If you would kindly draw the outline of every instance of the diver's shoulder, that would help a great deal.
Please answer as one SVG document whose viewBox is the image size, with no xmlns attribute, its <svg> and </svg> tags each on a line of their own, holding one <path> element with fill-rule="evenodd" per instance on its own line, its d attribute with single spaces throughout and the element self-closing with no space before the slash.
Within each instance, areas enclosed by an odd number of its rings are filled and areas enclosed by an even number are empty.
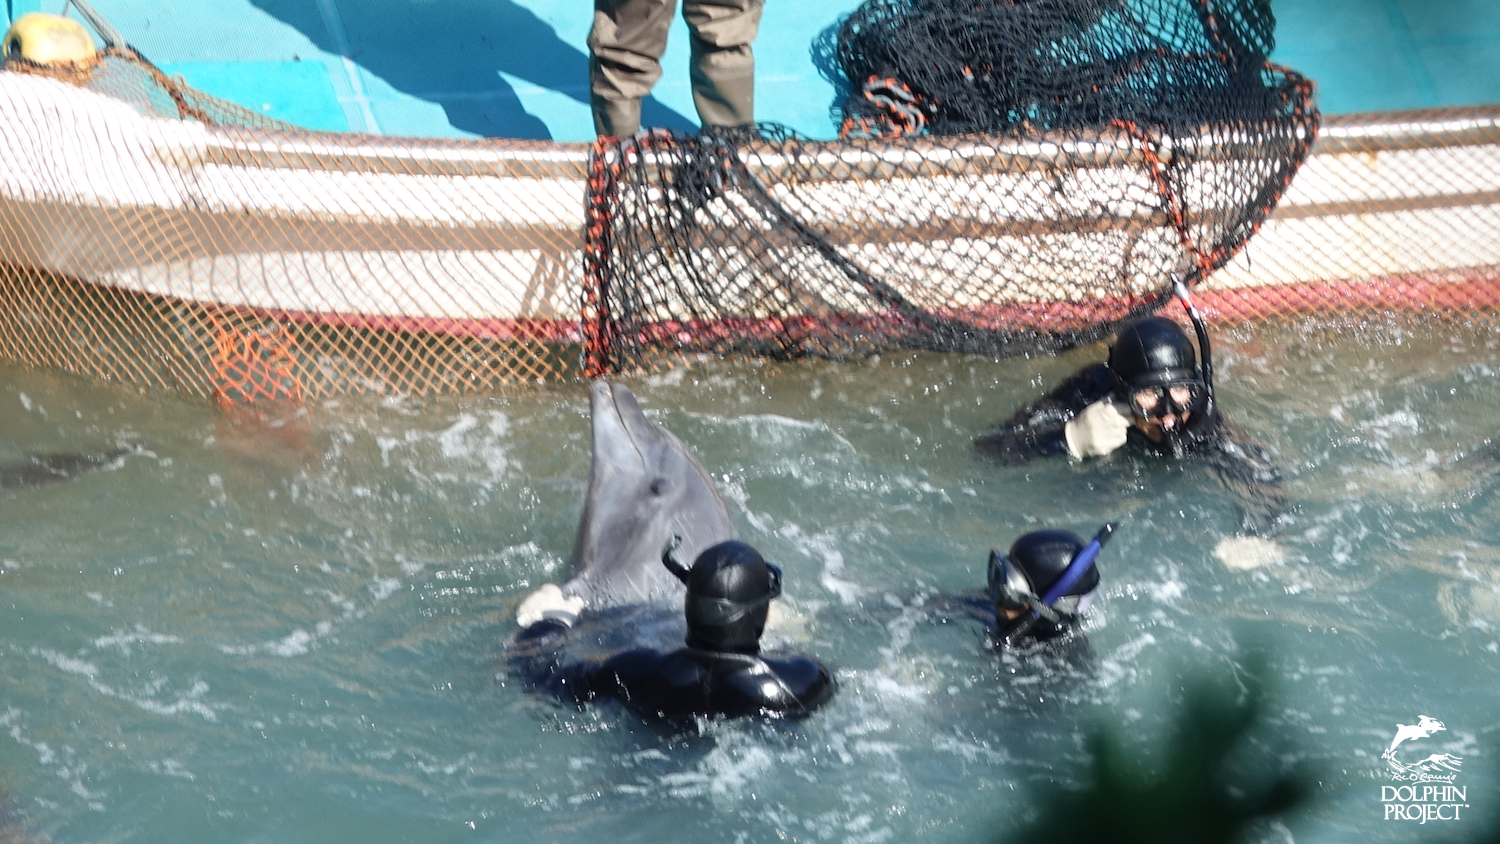
<svg viewBox="0 0 1500 844">
<path fill-rule="evenodd" d="M 1070 377 L 1069 381 L 1077 380 L 1106 386 L 1112 389 L 1114 382 L 1112 372 L 1106 362 L 1097 362 L 1083 366 Z"/>
<path fill-rule="evenodd" d="M 810 657 L 802 655 L 794 655 L 789 657 L 769 658 L 763 659 L 767 666 L 786 682 L 794 686 L 808 686 L 821 681 L 832 681 L 832 672 L 822 663 Z"/>
<path fill-rule="evenodd" d="M 1108 397 L 1114 389 L 1113 375 L 1105 363 L 1093 363 L 1076 371 L 1023 411 L 1030 411 L 1035 417 L 1030 424 L 1034 424 L 1042 417 L 1060 416 L 1065 420 L 1080 412 L 1088 406 Z"/>
<path fill-rule="evenodd" d="M 1076 372 L 1054 389 L 1053 394 L 1064 392 L 1074 393 L 1092 403 L 1103 399 L 1114 391 L 1114 376 L 1106 363 L 1099 362 L 1085 366 Z"/>
<path fill-rule="evenodd" d="M 830 699 L 837 688 L 837 683 L 834 673 L 823 663 L 809 657 L 800 655 L 767 661 L 772 669 L 793 692 L 802 708 L 809 712 Z"/>
</svg>

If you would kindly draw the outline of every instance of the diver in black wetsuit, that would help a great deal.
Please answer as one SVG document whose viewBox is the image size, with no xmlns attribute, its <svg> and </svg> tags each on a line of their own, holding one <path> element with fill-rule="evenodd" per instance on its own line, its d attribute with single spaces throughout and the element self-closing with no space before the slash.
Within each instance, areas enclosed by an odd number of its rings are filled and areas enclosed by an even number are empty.
<svg viewBox="0 0 1500 844">
<path fill-rule="evenodd" d="M 956 605 L 987 628 L 991 644 L 997 649 L 1028 649 L 1037 644 L 1067 639 L 1086 648 L 1081 635 L 1073 635 L 1102 581 L 1094 561 L 1117 527 L 1111 522 L 1087 544 L 1069 530 L 1042 530 L 1029 532 L 1016 539 L 1006 555 L 992 550 L 989 559 L 986 588 L 983 594 L 966 593 L 944 601 L 950 607 Z"/>
<path fill-rule="evenodd" d="M 704 550 L 690 569 L 675 560 L 672 544 L 663 552 L 662 563 L 687 586 L 685 610 L 687 628 L 686 647 L 668 653 L 647 649 L 628 650 L 601 661 L 558 666 L 555 655 L 570 624 L 569 618 L 549 617 L 530 626 L 518 636 L 517 645 L 532 654 L 532 672 L 538 683 L 579 704 L 612 697 L 638 712 L 675 720 L 697 716 L 733 718 L 750 715 L 791 718 L 805 717 L 830 698 L 836 686 L 833 677 L 823 665 L 807 657 L 767 658 L 759 654 L 759 641 L 767 619 L 770 602 L 781 593 L 781 573 L 777 567 L 767 564 L 754 548 L 732 540 Z"/>
<path fill-rule="evenodd" d="M 993 604 L 996 616 L 993 638 L 998 647 L 1014 646 L 1023 641 L 1049 641 L 1072 631 L 1088 608 L 1101 581 L 1095 562 L 1099 552 L 1112 535 L 1117 525 L 1109 523 L 1087 545 L 1072 532 L 1057 530 L 1032 531 L 1019 537 L 1004 557 L 991 550 L 987 578 L 987 593 Z"/>
<path fill-rule="evenodd" d="M 1206 327 L 1194 308 L 1189 307 L 1204 359 L 1199 368 L 1191 340 L 1175 322 L 1161 317 L 1146 318 L 1121 330 L 1106 363 L 1089 366 L 974 441 L 977 451 L 1009 463 L 1024 463 L 1034 458 L 1067 454 L 1079 459 L 1106 455 L 1123 446 L 1180 458 L 1189 455 L 1208 464 L 1236 494 L 1245 510 L 1245 527 L 1254 532 L 1268 532 L 1282 520 L 1288 509 L 1280 489 L 1281 476 L 1269 453 L 1221 415 L 1213 390 L 1211 353 Z"/>
</svg>

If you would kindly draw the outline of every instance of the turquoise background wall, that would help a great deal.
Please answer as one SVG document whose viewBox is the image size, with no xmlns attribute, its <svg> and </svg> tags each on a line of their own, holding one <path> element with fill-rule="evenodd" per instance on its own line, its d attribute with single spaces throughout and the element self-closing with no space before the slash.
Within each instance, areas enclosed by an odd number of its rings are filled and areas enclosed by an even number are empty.
<svg viewBox="0 0 1500 844">
<path fill-rule="evenodd" d="M 592 9 L 584 0 L 91 0 L 123 35 L 152 60 L 209 92 L 308 127 L 425 136 L 501 136 L 586 140 L 593 134 L 587 105 L 586 40 Z M 1331 113 L 1500 102 L 1500 3 L 1495 0 L 1273 0 L 1279 24 L 1276 59 L 1316 79 L 1321 108 Z M 856 5 L 858 0 L 768 1 L 757 48 L 757 117 L 783 123 L 814 137 L 832 137 L 835 90 L 816 67 L 811 46 Z M 647 123 L 686 130 L 697 125 L 688 85 L 686 29 L 677 21 L 664 63 L 666 74 L 645 110 Z M 7 14 L 61 10 L 65 0 L 5 0 Z"/>
</svg>

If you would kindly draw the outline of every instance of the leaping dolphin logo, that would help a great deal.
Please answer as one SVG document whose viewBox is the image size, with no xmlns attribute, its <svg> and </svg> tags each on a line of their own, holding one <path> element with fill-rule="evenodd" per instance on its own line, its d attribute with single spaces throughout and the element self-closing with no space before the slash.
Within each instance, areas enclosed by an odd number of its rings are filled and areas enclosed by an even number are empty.
<svg viewBox="0 0 1500 844">
<path fill-rule="evenodd" d="M 1451 782 L 1462 763 L 1462 758 L 1445 753 L 1433 754 L 1422 760 L 1409 765 L 1396 756 L 1398 747 L 1405 742 L 1426 738 L 1436 732 L 1446 730 L 1444 723 L 1429 716 L 1421 715 L 1416 725 L 1398 724 L 1396 733 L 1389 747 L 1382 753 L 1382 757 L 1394 772 L 1395 779 L 1419 782 Z"/>
<path fill-rule="evenodd" d="M 1397 724 L 1398 730 L 1392 742 L 1386 751 L 1382 754 L 1383 758 L 1390 759 L 1394 757 L 1397 746 L 1408 740 L 1428 737 L 1434 732 L 1446 730 L 1445 725 L 1440 721 L 1425 715 L 1420 715 L 1418 724 L 1414 725 Z"/>
</svg>

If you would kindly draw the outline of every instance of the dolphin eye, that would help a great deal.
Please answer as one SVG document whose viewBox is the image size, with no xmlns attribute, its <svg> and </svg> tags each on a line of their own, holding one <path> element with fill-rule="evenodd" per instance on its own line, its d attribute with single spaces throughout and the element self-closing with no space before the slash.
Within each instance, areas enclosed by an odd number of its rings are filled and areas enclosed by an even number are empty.
<svg viewBox="0 0 1500 844">
<path fill-rule="evenodd" d="M 660 495 L 666 486 L 666 481 L 662 478 L 655 478 L 651 483 L 649 488 L 651 493 L 654 495 Z"/>
</svg>

